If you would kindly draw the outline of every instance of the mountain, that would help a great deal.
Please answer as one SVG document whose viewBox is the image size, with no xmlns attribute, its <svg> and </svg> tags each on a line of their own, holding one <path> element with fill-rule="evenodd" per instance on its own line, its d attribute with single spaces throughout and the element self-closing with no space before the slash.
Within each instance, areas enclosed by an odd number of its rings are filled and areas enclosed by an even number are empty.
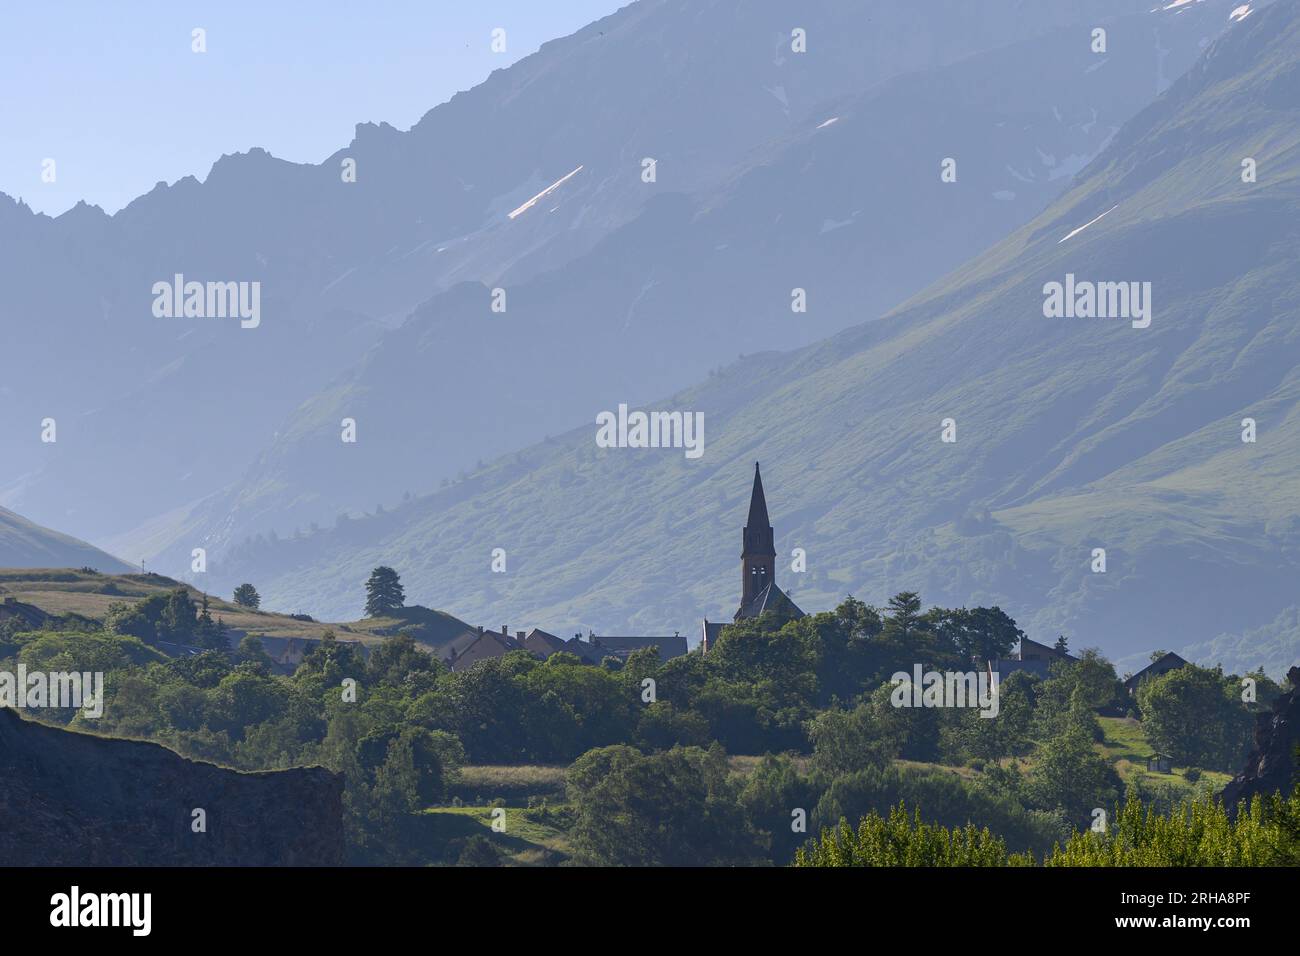
<svg viewBox="0 0 1300 956">
<path fill-rule="evenodd" d="M 598 120 L 557 141 L 552 125 L 529 119 L 527 152 L 562 155 L 496 207 L 501 214 L 463 242 L 439 242 L 437 256 L 471 257 L 443 274 L 449 284 L 279 424 L 248 467 L 218 491 L 102 539 L 109 545 L 182 574 L 192 547 L 203 545 L 216 566 L 248 537 L 283 535 L 400 501 L 600 411 L 686 387 L 742 353 L 804 345 L 890 308 L 1017 228 L 1050 203 L 1131 115 L 1192 62 L 1207 39 L 1228 26 L 1231 4 L 1207 1 L 1178 11 L 1151 11 L 1141 4 L 985 4 L 977 17 L 964 4 L 855 4 L 817 8 L 806 28 L 819 45 L 802 55 L 790 52 L 789 7 L 755 3 L 737 23 L 731 5 L 703 4 L 688 20 L 682 7 L 636 4 L 601 37 L 586 31 L 541 54 L 564 64 L 544 72 L 535 63 L 511 86 L 548 116 L 571 108 Z M 568 75 L 578 61 L 603 79 L 599 90 L 573 89 Z M 1089 36 L 1104 11 L 1109 53 L 1093 53 Z M 654 184 L 641 181 L 641 156 L 658 158 Z M 485 83 L 480 96 L 498 95 L 512 70 Z M 957 182 L 941 182 L 943 159 L 957 160 Z M 505 290 L 506 311 L 490 312 L 493 288 Z M 357 442 L 340 441 L 343 420 L 356 422 Z M 794 289 L 807 291 L 807 312 L 792 311 Z M 552 184 L 557 187 L 530 208 L 526 199 Z M 613 36 L 621 55 L 610 57 L 604 45 Z M 268 408 L 255 434 L 273 427 Z M 494 131 L 515 126 L 478 117 Z M 641 45 L 658 41 L 654 59 Z M 617 110 L 605 101 L 619 90 Z"/>
<path fill-rule="evenodd" d="M 1300 336 L 1293 321 L 1300 299 L 1300 20 L 1295 3 L 1278 3 L 1239 15 L 1189 72 L 1131 121 L 1046 210 L 998 244 L 890 313 L 801 350 L 754 355 L 647 408 L 703 411 L 707 450 L 694 461 L 677 449 L 597 448 L 593 423 L 493 462 L 449 487 L 386 513 L 315 534 L 243 547 L 232 562 L 274 602 L 293 601 L 334 614 L 352 606 L 342 587 L 381 562 L 398 568 L 409 588 L 470 621 L 491 614 L 564 632 L 581 624 L 605 633 L 696 629 L 700 616 L 723 620 L 735 606 L 737 542 L 753 460 L 761 459 L 779 554 L 806 549 L 806 578 L 778 566 L 778 579 L 805 611 L 829 607 L 849 592 L 876 602 L 910 588 L 935 605 L 1000 604 L 1040 640 L 1064 632 L 1074 647 L 1099 646 L 1114 655 L 1192 643 L 1266 624 L 1292 603 L 1300 555 Z M 1045 317 L 1050 282 L 1151 282 L 1151 322 Z M 491 573 L 492 549 L 507 553 L 507 573 Z M 957 442 L 941 441 L 941 421 L 955 419 Z M 1258 423 L 1255 443 L 1241 441 L 1246 417 Z M 1106 549 L 1105 573 L 1094 573 L 1096 548 Z M 1242 181 L 1247 159 L 1254 161 L 1258 181 Z"/>
<path fill-rule="evenodd" d="M 1272 677 L 1279 680 L 1300 657 L 1300 608 L 1293 604 L 1284 608 L 1270 621 L 1258 627 L 1218 635 L 1212 639 L 1179 648 L 1179 652 L 1184 658 L 1206 666 L 1222 665 L 1226 672 L 1244 674 L 1261 668 Z"/>
<path fill-rule="evenodd" d="M 111 555 L 75 538 L 40 526 L 4 508 L 0 508 L 0 568 L 91 567 L 104 572 L 121 572 L 130 570 L 129 566 Z"/>
</svg>

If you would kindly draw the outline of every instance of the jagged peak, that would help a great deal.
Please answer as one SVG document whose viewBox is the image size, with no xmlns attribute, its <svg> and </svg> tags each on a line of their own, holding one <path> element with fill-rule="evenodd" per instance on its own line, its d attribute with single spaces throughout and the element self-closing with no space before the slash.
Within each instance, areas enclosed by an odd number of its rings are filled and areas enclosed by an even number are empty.
<svg viewBox="0 0 1300 956">
<path fill-rule="evenodd" d="M 389 140 L 402 135 L 402 131 L 386 121 L 374 122 L 366 122 L 356 123 L 353 137 L 350 145 L 355 146 L 361 143 L 368 143 L 381 140 Z"/>
<path fill-rule="evenodd" d="M 75 205 L 56 217 L 56 221 L 68 221 L 89 218 L 107 220 L 111 218 L 100 205 L 88 203 L 84 200 L 78 200 Z"/>
</svg>

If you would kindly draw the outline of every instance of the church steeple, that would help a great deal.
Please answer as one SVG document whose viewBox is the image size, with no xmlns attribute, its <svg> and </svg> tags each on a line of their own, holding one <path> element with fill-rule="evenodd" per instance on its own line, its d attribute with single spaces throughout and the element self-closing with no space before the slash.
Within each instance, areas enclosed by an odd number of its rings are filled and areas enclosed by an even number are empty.
<svg viewBox="0 0 1300 956">
<path fill-rule="evenodd" d="M 804 614 L 776 583 L 774 578 L 776 558 L 773 529 L 770 523 L 759 466 L 756 461 L 748 518 L 743 530 L 742 569 L 742 601 L 733 618 L 733 622 L 773 615 L 776 623 L 802 618 Z M 707 654 L 721 636 L 723 625 L 704 620 L 701 641 L 702 650 Z"/>
<path fill-rule="evenodd" d="M 770 524 L 759 466 L 756 461 L 754 479 L 747 522 L 743 532 L 742 569 L 742 608 L 747 607 L 774 579 L 775 553 L 773 528 Z"/>
</svg>

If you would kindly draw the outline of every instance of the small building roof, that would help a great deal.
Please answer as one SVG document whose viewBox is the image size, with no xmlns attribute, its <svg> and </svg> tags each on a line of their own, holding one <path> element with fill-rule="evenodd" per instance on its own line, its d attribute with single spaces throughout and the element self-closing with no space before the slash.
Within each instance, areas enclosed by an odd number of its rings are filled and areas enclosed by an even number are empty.
<svg viewBox="0 0 1300 956">
<path fill-rule="evenodd" d="M 989 661 L 988 665 L 990 672 L 998 674 L 999 681 L 1005 680 L 1010 674 L 1018 672 L 1025 672 L 1041 678 L 1046 679 L 1050 677 L 1050 666 L 1052 662 L 1039 659 L 1024 660 L 1008 659 L 996 659 Z"/>
<path fill-rule="evenodd" d="M 633 652 L 649 647 L 657 647 L 661 661 L 685 655 L 688 650 L 687 639 L 680 635 L 657 637 L 633 636 L 613 636 L 609 637 L 593 635 L 590 645 L 601 657 L 614 656 L 626 660 Z"/>
<path fill-rule="evenodd" d="M 1124 685 L 1131 689 L 1135 688 L 1141 681 L 1187 665 L 1189 662 L 1174 652 L 1167 652 L 1159 658 L 1153 661 L 1136 673 L 1125 679 Z"/>
<path fill-rule="evenodd" d="M 1051 645 L 1035 641 L 1027 637 L 1021 637 L 1018 652 L 1019 657 L 1023 660 L 1026 650 L 1043 651 L 1065 660 L 1076 661 L 1079 659 L 1065 651 L 1062 651 Z"/>
<path fill-rule="evenodd" d="M 522 646 L 526 649 L 543 657 L 547 657 L 555 653 L 566 650 L 566 642 L 559 637 L 534 627 L 523 637 Z"/>
<path fill-rule="evenodd" d="M 749 603 L 741 606 L 734 617 L 738 620 L 757 617 L 764 613 L 770 611 L 778 613 L 794 619 L 802 618 L 805 614 L 774 581 L 770 581 Z"/>
<path fill-rule="evenodd" d="M 486 630 L 476 635 L 464 648 L 446 658 L 446 662 L 453 671 L 463 670 L 482 660 L 503 656 L 511 651 L 523 649 L 521 643 L 505 634 Z"/>
<path fill-rule="evenodd" d="M 723 629 L 727 625 L 723 622 L 711 622 L 706 619 L 702 621 L 701 640 L 701 650 L 706 653 L 715 646 L 719 638 Z"/>
</svg>

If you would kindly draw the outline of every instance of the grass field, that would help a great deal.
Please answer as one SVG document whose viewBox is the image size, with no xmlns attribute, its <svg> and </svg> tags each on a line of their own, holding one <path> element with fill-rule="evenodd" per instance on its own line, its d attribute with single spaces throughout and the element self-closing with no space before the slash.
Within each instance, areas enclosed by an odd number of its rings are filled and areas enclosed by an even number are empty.
<svg viewBox="0 0 1300 956">
<path fill-rule="evenodd" d="M 1219 791 L 1231 778 L 1229 774 L 1208 770 L 1201 770 L 1201 775 L 1196 784 L 1187 781 L 1183 774 L 1185 767 L 1175 767 L 1173 773 L 1152 772 L 1147 769 L 1147 758 L 1153 754 L 1154 749 L 1147 740 L 1139 721 L 1129 718 L 1111 718 L 1103 717 L 1098 719 L 1106 736 L 1104 742 L 1098 745 L 1098 750 L 1114 763 L 1118 773 L 1125 780 L 1136 777 L 1148 783 L 1160 783 L 1186 789 L 1189 795 L 1197 788 L 1208 785 Z"/>
<path fill-rule="evenodd" d="M 424 814 L 446 840 L 458 842 L 475 834 L 487 837 L 503 856 L 504 862 L 524 866 L 556 865 L 568 859 L 572 852 L 565 833 L 555 822 L 548 822 L 546 818 L 555 814 L 514 806 L 495 808 L 488 806 L 442 807 L 427 810 Z M 501 833 L 493 829 L 493 822 L 500 819 Z M 504 811 L 497 817 L 493 816 L 494 810 Z"/>
<path fill-rule="evenodd" d="M 518 805 L 526 806 L 529 799 L 539 802 L 544 799 L 551 804 L 563 799 L 566 766 L 536 765 L 501 766 L 489 765 L 463 766 L 458 781 L 452 786 L 451 795 L 465 802 L 485 805 L 499 799 Z"/>
<path fill-rule="evenodd" d="M 7 597 L 38 607 L 52 616 L 72 613 L 102 620 L 113 603 L 134 603 L 184 586 L 198 604 L 203 593 L 190 585 L 158 574 L 102 574 L 69 569 L 0 569 L 0 598 Z M 468 630 L 468 626 L 449 615 L 421 607 L 404 608 L 400 616 L 345 623 L 303 621 L 286 614 L 244 608 L 226 599 L 208 594 L 212 617 L 220 617 L 236 634 L 251 633 L 278 638 L 321 639 L 326 631 L 333 630 L 338 638 L 369 644 L 380 643 L 401 631 L 409 631 L 418 640 L 435 647 Z"/>
</svg>

